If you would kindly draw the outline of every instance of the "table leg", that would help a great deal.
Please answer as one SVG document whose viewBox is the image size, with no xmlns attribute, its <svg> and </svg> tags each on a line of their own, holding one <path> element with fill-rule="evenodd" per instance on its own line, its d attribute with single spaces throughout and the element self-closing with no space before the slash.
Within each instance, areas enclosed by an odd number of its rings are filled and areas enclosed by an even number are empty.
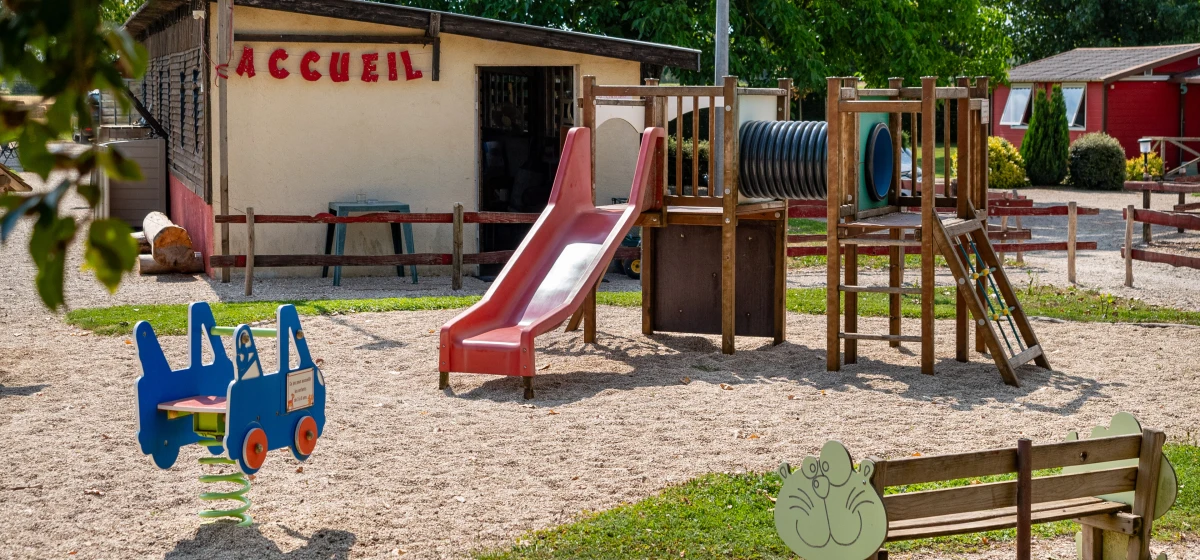
<svg viewBox="0 0 1200 560">
<path fill-rule="evenodd" d="M 343 255 L 344 251 L 346 231 L 346 224 L 342 223 L 335 224 L 335 255 Z M 341 266 L 335 266 L 334 269 L 333 282 L 333 286 L 340 286 L 341 276 Z"/>
<path fill-rule="evenodd" d="M 403 233 L 405 244 L 408 254 L 415 254 L 413 233 L 412 232 L 412 223 L 403 223 Z M 418 274 L 416 266 L 410 266 L 412 283 L 415 284 L 418 282 Z"/>
<path fill-rule="evenodd" d="M 401 236 L 401 224 L 395 223 L 390 224 L 393 249 L 396 255 L 403 254 L 403 248 Z M 397 276 L 402 278 L 405 274 L 404 265 L 398 265 L 396 268 Z"/>
<path fill-rule="evenodd" d="M 328 255 L 331 254 L 334 236 L 335 224 L 331 223 L 327 225 L 327 230 L 326 234 L 324 254 Z M 322 278 L 328 277 L 328 266 L 324 266 L 322 269 Z"/>
</svg>

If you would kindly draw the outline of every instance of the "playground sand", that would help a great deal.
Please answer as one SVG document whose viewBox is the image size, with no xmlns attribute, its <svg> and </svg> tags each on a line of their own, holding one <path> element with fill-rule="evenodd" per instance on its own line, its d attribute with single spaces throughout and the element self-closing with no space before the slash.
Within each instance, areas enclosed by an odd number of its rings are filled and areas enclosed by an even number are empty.
<svg viewBox="0 0 1200 560">
<path fill-rule="evenodd" d="M 405 558 L 463 557 L 480 550 L 510 545 L 525 532 L 570 521 L 583 513 L 636 500 L 705 472 L 769 471 L 782 460 L 798 461 L 832 437 L 843 441 L 856 457 L 943 453 L 1012 445 L 1019 436 L 1058 442 L 1072 429 L 1088 429 L 1124 409 L 1179 440 L 1194 434 L 1200 419 L 1194 397 L 1200 353 L 1200 330 L 1038 322 L 1036 326 L 1056 371 L 1021 368 L 1022 388 L 1004 386 L 992 363 L 977 355 L 966 365 L 953 361 L 952 324 L 940 321 L 938 375 L 920 375 L 915 346 L 894 350 L 880 344 L 862 344 L 860 361 L 838 373 L 824 372 L 824 317 L 788 315 L 789 341 L 775 348 L 763 339 L 741 339 L 737 355 L 721 356 L 716 336 L 641 335 L 638 309 L 600 307 L 599 345 L 585 346 L 577 333 L 553 332 L 539 342 L 537 398 L 525 402 L 517 379 L 455 373 L 450 394 L 436 390 L 436 329 L 456 311 L 378 313 L 302 318 L 314 357 L 323 360 L 329 395 L 326 432 L 310 461 L 302 465 L 285 452 L 273 452 L 253 484 L 254 528 L 199 523 L 199 449 L 185 449 L 174 469 L 159 471 L 136 447 L 132 386 L 139 370 L 134 347 L 124 338 L 96 337 L 50 320 L 38 331 L 0 337 L 0 437 L 7 445 L 0 467 L 0 508 L 5 512 L 0 557 L 105 558 L 164 555 L 171 558 L 378 557 L 402 551 Z M 163 337 L 168 359 L 178 368 L 187 351 L 183 337 Z M 1177 557 L 1200 557 L 1200 543 L 1154 543 Z M 1069 538 L 1037 543 L 1047 556 L 1065 557 L 1071 549 Z M 1011 558 L 1011 543 L 1001 543 L 995 550 L 967 558 Z M 266 370 L 274 370 L 270 341 L 261 341 Z M 863 319 L 863 331 L 885 331 L 883 320 Z"/>
</svg>

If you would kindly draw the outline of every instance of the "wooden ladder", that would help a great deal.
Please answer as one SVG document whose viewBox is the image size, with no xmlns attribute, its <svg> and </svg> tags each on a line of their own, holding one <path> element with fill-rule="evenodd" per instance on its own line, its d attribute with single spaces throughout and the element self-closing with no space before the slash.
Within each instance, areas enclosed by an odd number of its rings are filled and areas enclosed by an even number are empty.
<svg viewBox="0 0 1200 560">
<path fill-rule="evenodd" d="M 977 331 L 995 362 L 1006 384 L 1020 386 L 1014 369 L 1031 361 L 1044 368 L 1050 369 L 1049 363 L 1007 277 L 1003 265 L 989 240 L 983 218 L 950 218 L 933 220 L 936 224 L 933 232 L 936 244 L 954 275 L 961 301 L 965 301 L 976 326 Z M 972 208 L 968 214 L 976 214 Z"/>
</svg>

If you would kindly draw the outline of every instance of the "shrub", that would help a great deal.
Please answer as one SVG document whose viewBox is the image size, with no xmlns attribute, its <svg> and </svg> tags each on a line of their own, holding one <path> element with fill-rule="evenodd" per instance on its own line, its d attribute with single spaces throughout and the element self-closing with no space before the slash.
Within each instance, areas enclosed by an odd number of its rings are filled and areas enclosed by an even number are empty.
<svg viewBox="0 0 1200 560">
<path fill-rule="evenodd" d="M 1066 116 L 1065 100 L 1060 86 L 1054 85 L 1052 93 L 1048 98 L 1043 90 L 1038 89 L 1035 96 L 1033 112 L 1021 148 L 1021 154 L 1025 162 L 1027 175 L 1032 183 L 1038 185 L 1059 185 L 1068 174 L 1067 165 L 1069 142 L 1069 132 Z"/>
<path fill-rule="evenodd" d="M 1141 156 L 1137 156 L 1126 161 L 1126 180 L 1133 181 L 1143 181 L 1146 166 Z M 1161 156 L 1157 153 L 1151 153 L 1148 158 L 1149 173 L 1152 178 L 1157 177 L 1162 177 L 1164 172 L 1164 164 Z"/>
<path fill-rule="evenodd" d="M 990 136 L 988 140 L 988 156 L 989 166 L 988 187 L 992 189 L 1001 189 L 1008 190 L 1021 187 L 1028 186 L 1029 182 L 1026 178 L 1024 160 L 1019 150 L 1008 141 L 1000 137 Z M 956 171 L 958 154 L 951 155 L 951 169 Z"/>
<path fill-rule="evenodd" d="M 1093 190 L 1118 190 L 1122 188 L 1126 175 L 1125 157 L 1124 150 L 1116 139 L 1106 134 L 1097 132 L 1083 135 L 1069 147 L 1069 162 L 1070 184 L 1077 187 Z"/>
</svg>

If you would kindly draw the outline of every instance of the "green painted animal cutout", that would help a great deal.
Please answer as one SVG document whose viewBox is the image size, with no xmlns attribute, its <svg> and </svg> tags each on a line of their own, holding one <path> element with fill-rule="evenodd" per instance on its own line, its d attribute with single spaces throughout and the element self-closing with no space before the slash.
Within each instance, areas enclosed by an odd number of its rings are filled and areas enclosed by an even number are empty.
<svg viewBox="0 0 1200 560">
<path fill-rule="evenodd" d="M 1174 505 L 1178 491 L 1178 480 L 1173 466 L 1164 454 L 1160 465 L 1157 496 L 1155 506 L 1154 519 L 1160 518 Z M 1142 428 L 1138 420 L 1131 413 L 1119 412 L 1113 417 L 1108 426 L 1097 426 L 1090 431 L 1090 438 L 1097 438 L 1141 434 Z M 1134 458 L 1124 460 L 1093 464 L 1064 467 L 1062 474 L 1073 474 L 1117 468 L 1138 466 L 1139 459 Z M 1105 532 L 1103 546 L 1104 550 L 1103 558 L 1125 558 L 1128 537 L 1117 533 Z M 1097 496 L 1104 500 L 1133 505 L 1135 495 L 1134 491 Z M 1076 539 L 1078 556 L 1082 559 L 1082 534 L 1077 532 Z M 1075 441 L 1080 439 L 1078 432 L 1072 431 L 1067 434 L 1066 441 Z M 1166 554 L 1160 554 L 1156 560 L 1166 560 Z"/>
<path fill-rule="evenodd" d="M 849 453 L 840 442 L 832 440 L 824 444 L 819 457 L 807 456 L 795 473 L 785 461 L 777 471 L 783 479 L 783 486 L 777 498 L 774 514 L 777 533 L 791 550 L 805 560 L 842 560 L 865 559 L 878 550 L 885 540 L 888 526 L 886 513 L 881 498 L 869 481 L 875 467 L 873 462 L 864 460 L 856 471 Z"/>
</svg>

